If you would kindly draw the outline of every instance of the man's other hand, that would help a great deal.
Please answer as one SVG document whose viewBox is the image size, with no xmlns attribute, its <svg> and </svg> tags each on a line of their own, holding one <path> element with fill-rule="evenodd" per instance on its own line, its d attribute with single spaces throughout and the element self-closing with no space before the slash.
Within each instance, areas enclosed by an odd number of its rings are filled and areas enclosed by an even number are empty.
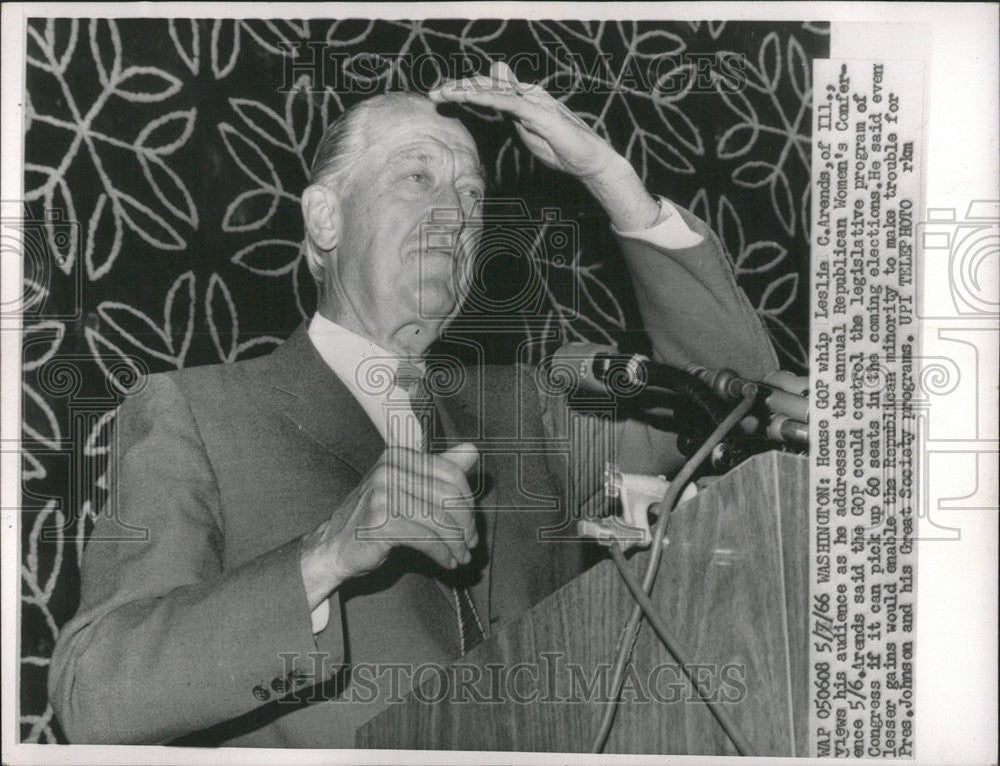
<svg viewBox="0 0 1000 766">
<path fill-rule="evenodd" d="M 328 520 L 303 538 L 300 559 L 309 608 L 313 609 L 345 581 L 369 573 L 381 565 L 394 547 L 405 546 L 421 551 L 442 567 L 448 569 L 467 563 L 478 540 L 474 518 L 474 499 L 465 475 L 478 460 L 478 452 L 472 444 L 461 444 L 443 453 L 435 455 L 402 448 L 388 448 L 369 473 Z"/>
</svg>

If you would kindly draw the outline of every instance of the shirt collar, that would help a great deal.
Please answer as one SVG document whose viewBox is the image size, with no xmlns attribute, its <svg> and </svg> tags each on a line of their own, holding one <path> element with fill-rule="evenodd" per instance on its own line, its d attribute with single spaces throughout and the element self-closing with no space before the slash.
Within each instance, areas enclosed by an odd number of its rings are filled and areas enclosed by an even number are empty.
<svg viewBox="0 0 1000 766">
<path fill-rule="evenodd" d="M 368 415 L 386 441 L 403 439 L 403 443 L 412 436 L 395 437 L 389 433 L 389 413 L 401 414 L 404 419 L 412 418 L 409 394 L 395 383 L 395 376 L 403 357 L 388 351 L 374 342 L 324 317 L 317 312 L 312 318 L 307 330 L 310 340 L 323 360 L 345 385 Z M 425 373 L 425 362 L 412 363 Z M 414 443 L 419 444 L 419 438 Z"/>
<path fill-rule="evenodd" d="M 358 387 L 360 374 L 365 360 L 377 359 L 380 367 L 389 369 L 394 374 L 402 358 L 390 352 L 374 342 L 336 323 L 317 312 L 313 315 L 308 328 L 308 334 L 320 355 L 329 367 L 353 390 Z"/>
</svg>

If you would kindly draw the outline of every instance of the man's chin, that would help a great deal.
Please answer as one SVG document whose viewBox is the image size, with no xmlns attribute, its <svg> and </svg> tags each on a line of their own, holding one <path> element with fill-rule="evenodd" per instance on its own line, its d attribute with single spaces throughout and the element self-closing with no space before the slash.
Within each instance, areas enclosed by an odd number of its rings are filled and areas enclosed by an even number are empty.
<svg viewBox="0 0 1000 766">
<path fill-rule="evenodd" d="M 425 282 L 422 290 L 416 298 L 416 313 L 422 319 L 432 322 L 440 322 L 452 316 L 456 307 L 456 301 L 449 287 L 439 284 L 429 284 Z"/>
</svg>

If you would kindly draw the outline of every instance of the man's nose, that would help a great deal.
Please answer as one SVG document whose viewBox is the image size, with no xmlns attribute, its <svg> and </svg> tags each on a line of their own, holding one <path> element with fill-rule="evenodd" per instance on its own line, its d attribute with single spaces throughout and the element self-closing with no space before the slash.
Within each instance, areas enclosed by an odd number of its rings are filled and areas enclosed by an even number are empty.
<svg viewBox="0 0 1000 766">
<path fill-rule="evenodd" d="M 450 217 L 455 218 L 459 225 L 470 216 L 472 211 L 470 205 L 467 200 L 463 200 L 459 190 L 452 186 L 446 185 L 440 192 L 435 202 L 435 206 L 442 214 L 438 217 L 443 220 Z"/>
<path fill-rule="evenodd" d="M 429 213 L 428 220 L 424 227 L 424 246 L 429 249 L 445 249 L 457 254 L 459 240 L 468 221 L 471 211 L 463 207 L 461 198 L 456 189 L 448 188 L 440 193 L 435 200 Z"/>
</svg>

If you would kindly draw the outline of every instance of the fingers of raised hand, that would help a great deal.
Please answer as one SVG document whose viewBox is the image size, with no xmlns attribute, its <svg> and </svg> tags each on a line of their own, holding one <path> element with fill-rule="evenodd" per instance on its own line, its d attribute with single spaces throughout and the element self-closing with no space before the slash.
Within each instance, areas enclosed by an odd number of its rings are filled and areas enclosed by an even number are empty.
<svg viewBox="0 0 1000 766">
<path fill-rule="evenodd" d="M 432 101 L 439 103 L 444 102 L 467 103 L 506 112 L 518 117 L 524 116 L 526 108 L 523 94 L 506 84 L 498 82 L 484 76 L 478 76 L 449 82 L 428 94 Z"/>
<path fill-rule="evenodd" d="M 471 104 L 506 112 L 520 119 L 531 119 L 545 114 L 546 108 L 555 103 L 551 96 L 542 88 L 536 85 L 521 83 L 515 79 L 508 68 L 505 73 L 500 71 L 495 63 L 490 76 L 479 75 L 459 80 L 450 81 L 430 91 L 428 95 L 433 102 L 440 103 L 445 101 Z"/>
</svg>

